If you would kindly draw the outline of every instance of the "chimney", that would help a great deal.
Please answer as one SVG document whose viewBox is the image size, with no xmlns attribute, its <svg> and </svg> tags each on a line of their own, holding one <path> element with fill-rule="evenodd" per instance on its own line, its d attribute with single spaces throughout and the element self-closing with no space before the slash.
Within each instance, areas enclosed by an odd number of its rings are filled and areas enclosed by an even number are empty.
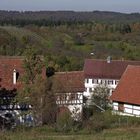
<svg viewBox="0 0 140 140">
<path fill-rule="evenodd" d="M 111 56 L 108 56 L 107 59 L 107 63 L 111 63 Z"/>
<path fill-rule="evenodd" d="M 16 74 L 16 70 L 14 68 L 13 73 L 13 83 L 15 86 L 16 82 L 16 78 L 17 80 Z"/>
</svg>

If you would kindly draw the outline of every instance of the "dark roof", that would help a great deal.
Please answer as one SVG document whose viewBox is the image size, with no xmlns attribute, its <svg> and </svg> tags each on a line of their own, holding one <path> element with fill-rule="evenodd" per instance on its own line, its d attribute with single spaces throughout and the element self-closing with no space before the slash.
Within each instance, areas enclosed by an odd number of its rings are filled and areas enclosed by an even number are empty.
<svg viewBox="0 0 140 140">
<path fill-rule="evenodd" d="M 86 59 L 85 62 L 84 66 L 84 70 L 85 78 L 101 78 L 116 79 L 120 79 L 121 77 L 121 76 L 125 70 L 128 65 L 140 65 L 140 61 L 134 61 L 118 60 L 113 60 L 109 63 L 108 64 L 106 60 L 98 60 L 90 59 Z"/>
<path fill-rule="evenodd" d="M 85 90 L 84 85 L 84 75 L 83 71 L 74 71 L 72 72 L 61 72 L 55 73 L 54 80 L 54 85 L 53 87 L 55 92 L 59 93 L 63 93 L 74 92 L 72 93 L 79 92 L 83 92 Z"/>
<path fill-rule="evenodd" d="M 114 101 L 127 103 L 132 104 L 140 105 L 140 66 L 128 66 L 126 70 L 122 76 L 120 81 L 117 87 L 110 98 Z"/>
</svg>

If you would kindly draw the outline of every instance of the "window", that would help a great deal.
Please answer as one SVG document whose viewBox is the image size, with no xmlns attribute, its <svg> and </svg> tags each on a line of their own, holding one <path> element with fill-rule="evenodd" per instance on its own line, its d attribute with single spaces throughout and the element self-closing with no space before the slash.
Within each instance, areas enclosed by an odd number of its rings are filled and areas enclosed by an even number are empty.
<svg viewBox="0 0 140 140">
<path fill-rule="evenodd" d="M 60 100 L 64 100 L 64 102 L 67 98 L 67 95 L 66 94 L 62 94 L 61 96 L 60 94 Z"/>
<path fill-rule="evenodd" d="M 107 85 L 107 80 L 105 80 L 104 84 Z"/>
<path fill-rule="evenodd" d="M 92 92 L 93 91 L 92 88 L 89 88 L 89 92 Z"/>
<path fill-rule="evenodd" d="M 100 80 L 100 84 L 103 84 L 103 80 Z"/>
<path fill-rule="evenodd" d="M 98 79 L 92 79 L 95 81 L 92 83 L 97 84 L 99 83 Z"/>
<path fill-rule="evenodd" d="M 108 85 L 113 85 L 113 80 L 108 80 Z"/>
<path fill-rule="evenodd" d="M 16 72 L 16 80 L 20 79 L 19 78 L 19 72 Z"/>
<path fill-rule="evenodd" d="M 88 83 L 89 83 L 89 79 L 86 79 L 85 82 Z"/>
<path fill-rule="evenodd" d="M 105 84 L 107 84 L 107 80 L 103 79 L 102 79 L 100 83 L 101 84 L 107 85 Z"/>
<path fill-rule="evenodd" d="M 115 80 L 115 84 L 116 86 L 119 82 L 119 80 Z"/>
<path fill-rule="evenodd" d="M 70 96 L 70 100 L 77 100 L 78 98 L 78 94 L 72 93 Z"/>
<path fill-rule="evenodd" d="M 124 110 L 124 104 L 123 103 L 119 103 L 118 108 L 119 111 L 123 112 Z"/>
</svg>

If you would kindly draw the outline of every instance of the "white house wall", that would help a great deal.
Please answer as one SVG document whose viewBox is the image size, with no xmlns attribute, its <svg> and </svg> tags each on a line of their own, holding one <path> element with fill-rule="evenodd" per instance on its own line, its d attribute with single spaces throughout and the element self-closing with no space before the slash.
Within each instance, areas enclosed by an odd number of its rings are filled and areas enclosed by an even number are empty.
<svg viewBox="0 0 140 140">
<path fill-rule="evenodd" d="M 133 105 L 129 104 L 124 104 L 124 111 L 123 112 L 121 111 L 120 113 L 119 108 L 119 103 L 115 102 L 113 102 L 113 111 L 120 115 L 131 116 L 135 116 L 140 117 L 140 106 Z"/>
<path fill-rule="evenodd" d="M 71 100 L 67 99 L 69 98 L 71 94 L 72 94 L 74 93 L 61 93 L 68 96 L 66 96 L 67 100 L 62 101 L 56 100 L 56 104 L 60 106 L 60 107 L 63 106 L 67 107 L 71 113 L 71 116 L 76 120 L 82 119 L 81 118 L 81 117 L 83 106 L 83 93 L 79 92 L 78 92 L 74 94 L 76 94 L 77 94 L 78 98 L 78 100 L 75 99 Z"/>
<path fill-rule="evenodd" d="M 101 81 L 106 81 L 106 87 L 107 86 L 110 90 L 110 94 L 111 96 L 112 92 L 116 87 L 119 81 L 118 79 L 94 79 L 95 78 L 92 79 L 90 78 L 88 79 L 89 78 L 85 79 L 85 89 L 84 96 L 88 97 L 89 99 L 92 95 L 92 93 L 95 87 L 96 87 L 100 84 L 101 85 L 105 85 L 105 84 L 102 84 Z M 98 80 L 98 83 L 93 83 L 93 79 L 95 80 Z M 108 84 L 108 81 L 112 81 L 112 84 Z M 92 88 L 92 92 L 91 90 Z"/>
<path fill-rule="evenodd" d="M 82 109 L 83 108 L 82 104 L 78 105 L 69 105 L 67 106 L 71 113 L 72 117 L 76 120 L 80 120 L 81 119 Z"/>
</svg>

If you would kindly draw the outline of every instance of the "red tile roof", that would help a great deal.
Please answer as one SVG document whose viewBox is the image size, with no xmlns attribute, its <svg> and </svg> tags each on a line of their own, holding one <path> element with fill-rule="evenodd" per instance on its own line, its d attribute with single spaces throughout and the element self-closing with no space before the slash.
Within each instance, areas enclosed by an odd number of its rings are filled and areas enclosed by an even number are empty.
<svg viewBox="0 0 140 140">
<path fill-rule="evenodd" d="M 0 56 L 0 88 L 5 88 L 9 90 L 11 90 L 15 88 L 16 89 L 18 89 L 22 87 L 22 84 L 21 79 L 24 73 L 23 63 L 24 57 L 12 56 Z M 16 84 L 14 86 L 13 81 L 13 72 L 14 69 L 19 73 L 19 77 Z M 46 77 L 46 69 L 44 68 L 42 72 L 42 76 L 45 77 Z"/>
<path fill-rule="evenodd" d="M 19 74 L 19 79 L 23 73 L 23 67 L 22 69 L 23 62 L 23 58 L 21 57 L 10 57 L 0 56 L 0 86 L 1 88 L 5 88 L 10 90 L 14 88 L 19 88 L 21 86 L 21 82 L 19 80 L 15 86 L 13 83 L 13 70 L 15 69 Z"/>
<path fill-rule="evenodd" d="M 110 98 L 111 98 L 111 100 L 119 102 L 127 103 L 131 104 L 140 105 L 140 66 L 128 66 L 126 70 L 122 76 L 120 81 L 117 87 Z"/>
<path fill-rule="evenodd" d="M 113 79 L 120 79 L 121 77 L 121 76 L 125 70 L 128 65 L 140 65 L 140 61 L 134 61 L 118 60 L 113 60 L 109 63 L 106 62 L 108 61 L 102 60 L 86 59 L 85 62 L 84 69 L 84 73 L 86 78 L 102 78 L 106 79 L 104 78 Z"/>
<path fill-rule="evenodd" d="M 83 92 L 85 90 L 84 83 L 84 75 L 83 71 L 75 71 L 71 72 L 61 72 L 55 73 L 54 80 L 55 78 L 54 87 L 55 92 L 62 93 L 75 92 L 73 93 L 78 92 Z"/>
</svg>

